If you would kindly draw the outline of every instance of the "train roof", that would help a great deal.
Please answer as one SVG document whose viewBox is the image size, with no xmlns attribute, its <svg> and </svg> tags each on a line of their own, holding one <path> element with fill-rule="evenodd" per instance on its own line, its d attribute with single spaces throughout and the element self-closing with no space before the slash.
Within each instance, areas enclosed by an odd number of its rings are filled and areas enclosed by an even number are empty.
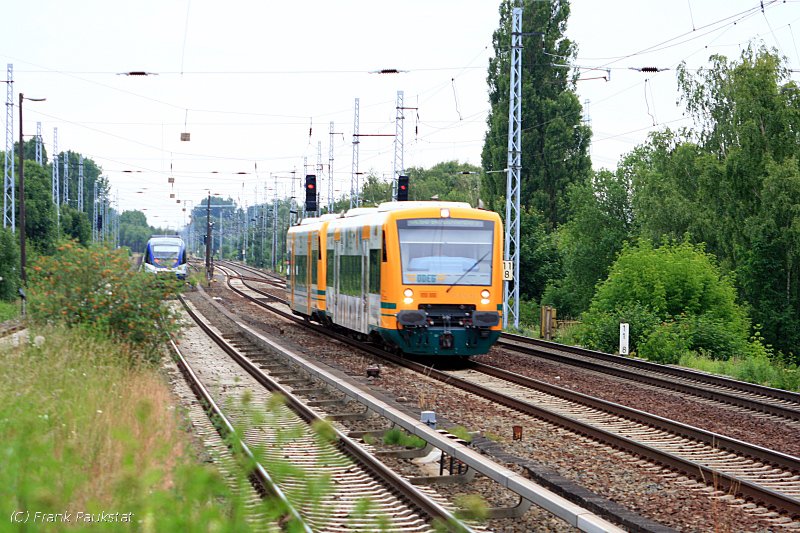
<svg viewBox="0 0 800 533">
<path fill-rule="evenodd" d="M 465 202 L 439 201 L 405 201 L 401 202 L 386 202 L 379 204 L 376 211 L 383 212 L 408 209 L 428 208 L 430 207 L 453 208 L 469 208 L 473 207 L 469 203 Z"/>
<path fill-rule="evenodd" d="M 375 207 L 360 207 L 350 209 L 344 213 L 336 214 L 327 214 L 302 220 L 297 224 L 289 228 L 289 233 L 313 231 L 315 228 L 309 226 L 321 226 L 325 222 L 331 221 L 332 226 L 344 227 L 365 223 L 358 217 L 367 217 L 371 224 L 391 218 L 393 213 L 422 209 L 466 209 L 480 211 L 485 214 L 477 217 L 482 218 L 493 216 L 498 216 L 496 213 L 472 207 L 468 202 L 439 201 L 418 201 L 384 202 Z"/>
<path fill-rule="evenodd" d="M 307 225 L 314 224 L 341 217 L 343 215 L 334 213 L 330 213 L 328 214 L 324 214 L 317 217 L 303 218 L 297 225 Z"/>
<path fill-rule="evenodd" d="M 148 240 L 148 244 L 152 243 L 163 244 L 171 243 L 172 244 L 183 244 L 183 239 L 178 235 L 154 235 Z"/>
</svg>

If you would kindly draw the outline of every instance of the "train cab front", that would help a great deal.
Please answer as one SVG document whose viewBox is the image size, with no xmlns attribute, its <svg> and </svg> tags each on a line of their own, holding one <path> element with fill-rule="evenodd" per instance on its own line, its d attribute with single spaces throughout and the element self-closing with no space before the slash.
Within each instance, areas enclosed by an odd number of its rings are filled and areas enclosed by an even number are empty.
<svg viewBox="0 0 800 533">
<path fill-rule="evenodd" d="M 404 352 L 412 354 L 462 357 L 487 353 L 501 332 L 502 287 L 500 222 L 471 211 L 469 219 L 457 210 L 442 209 L 439 217 L 397 220 L 399 259 L 395 278 L 402 283 L 391 291 L 391 298 L 398 302 L 393 315 L 395 323 L 384 329 L 384 337 Z"/>
</svg>

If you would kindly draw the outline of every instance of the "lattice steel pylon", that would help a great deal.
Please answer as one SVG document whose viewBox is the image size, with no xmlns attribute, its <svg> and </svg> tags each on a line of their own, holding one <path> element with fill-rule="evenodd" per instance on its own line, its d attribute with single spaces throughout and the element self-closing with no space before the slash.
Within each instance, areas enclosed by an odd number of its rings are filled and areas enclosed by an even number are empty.
<svg viewBox="0 0 800 533">
<path fill-rule="evenodd" d="M 334 172 L 333 168 L 334 156 L 334 123 L 332 120 L 329 125 L 329 154 L 328 177 L 328 213 L 332 213 L 334 208 Z"/>
<path fill-rule="evenodd" d="M 359 165 L 359 145 L 360 141 L 359 134 L 359 110 L 360 102 L 359 98 L 355 98 L 354 114 L 353 148 L 350 199 L 350 208 L 358 207 L 360 204 L 360 196 L 359 175 L 358 171 Z"/>
<path fill-rule="evenodd" d="M 79 211 L 82 212 L 84 208 L 84 162 L 83 157 L 81 154 L 79 157 L 78 172 L 78 183 L 77 206 Z"/>
<path fill-rule="evenodd" d="M 69 205 L 69 164 L 68 151 L 63 151 L 63 164 L 64 168 L 63 185 L 63 204 Z"/>
<path fill-rule="evenodd" d="M 513 278 L 504 282 L 503 315 L 503 328 L 508 327 L 510 321 L 517 330 L 519 326 L 519 267 L 520 227 L 520 200 L 521 188 L 520 184 L 521 162 L 521 73 L 522 37 L 522 7 L 513 7 L 510 82 L 507 186 L 506 203 L 506 225 L 504 259 L 512 262 Z"/>
<path fill-rule="evenodd" d="M 53 140 L 53 151 L 51 160 L 52 162 L 52 200 L 56 208 L 57 218 L 57 222 L 60 223 L 60 184 L 57 139 L 57 127 L 54 127 Z M 93 234 L 93 241 L 96 240 L 94 233 Z"/>
<path fill-rule="evenodd" d="M 7 77 L 6 84 L 7 88 L 6 117 L 6 140 L 4 173 L 3 200 L 3 228 L 11 227 L 12 232 L 15 232 L 15 201 L 14 178 L 14 145 L 13 122 L 13 111 L 14 107 L 13 96 L 13 64 L 7 64 Z"/>
<path fill-rule="evenodd" d="M 37 131 L 35 141 L 35 160 L 39 165 L 43 165 L 43 146 L 42 131 L 42 127 L 41 122 L 37 122 Z"/>
<path fill-rule="evenodd" d="M 278 265 L 280 264 L 277 259 L 277 253 L 278 247 L 277 243 L 278 227 L 278 222 L 279 218 L 278 209 L 279 205 L 278 200 L 278 186 L 277 175 L 274 180 L 273 216 L 272 233 L 272 249 L 271 266 L 273 271 L 276 271 Z"/>
<path fill-rule="evenodd" d="M 322 179 L 324 168 L 322 157 L 322 145 L 321 141 L 318 141 L 317 146 L 317 164 L 316 171 L 318 178 L 318 184 Z M 321 194 L 318 186 L 316 191 L 317 203 L 317 213 L 322 214 Z"/>
<path fill-rule="evenodd" d="M 98 227 L 98 217 L 99 213 L 98 198 L 98 185 L 96 180 L 93 186 L 93 204 L 92 227 L 92 238 L 93 242 L 97 242 L 99 240 Z"/>
<path fill-rule="evenodd" d="M 398 176 L 404 174 L 404 164 L 403 160 L 404 146 L 404 91 L 397 91 L 396 112 L 396 130 L 394 144 L 395 151 L 394 156 L 392 187 L 392 201 L 397 201 L 398 180 Z"/>
</svg>

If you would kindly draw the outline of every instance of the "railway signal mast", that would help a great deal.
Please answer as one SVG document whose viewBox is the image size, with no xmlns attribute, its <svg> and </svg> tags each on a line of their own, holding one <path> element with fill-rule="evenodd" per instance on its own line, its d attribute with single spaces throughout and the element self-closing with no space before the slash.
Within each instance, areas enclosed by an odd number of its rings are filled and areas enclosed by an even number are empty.
<svg viewBox="0 0 800 533">
<path fill-rule="evenodd" d="M 392 199 L 395 201 L 399 200 L 398 196 L 399 184 L 399 176 L 404 174 L 404 163 L 403 159 L 404 151 L 404 122 L 403 107 L 404 91 L 397 91 L 396 117 L 395 150 L 393 176 Z"/>
<path fill-rule="evenodd" d="M 334 156 L 334 122 L 331 120 L 329 130 L 329 154 L 328 177 L 328 192 L 327 205 L 328 213 L 332 213 L 334 209 L 334 172 L 333 168 Z"/>
<path fill-rule="evenodd" d="M 416 110 L 419 108 L 413 107 L 404 107 L 404 91 L 397 91 L 396 118 L 396 129 L 394 146 L 395 152 L 392 186 L 392 201 L 402 201 L 399 197 L 399 181 L 405 175 L 404 160 L 404 110 Z M 407 182 L 406 185 L 406 197 L 402 200 L 407 200 Z"/>
</svg>

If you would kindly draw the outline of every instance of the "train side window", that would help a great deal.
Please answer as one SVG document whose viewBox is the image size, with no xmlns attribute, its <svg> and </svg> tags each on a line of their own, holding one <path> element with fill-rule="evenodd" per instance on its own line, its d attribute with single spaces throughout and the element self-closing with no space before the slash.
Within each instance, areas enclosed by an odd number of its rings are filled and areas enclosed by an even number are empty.
<svg viewBox="0 0 800 533">
<path fill-rule="evenodd" d="M 380 292 L 380 282 L 381 266 L 378 261 L 379 249 L 370 249 L 369 254 L 368 293 L 376 294 Z"/>
<path fill-rule="evenodd" d="M 382 262 L 387 262 L 386 240 L 386 239 L 385 229 L 382 233 L 382 243 L 381 248 L 382 252 Z"/>
<path fill-rule="evenodd" d="M 326 283 L 328 287 L 333 288 L 334 284 L 334 249 L 327 250 L 326 261 Z"/>
</svg>

